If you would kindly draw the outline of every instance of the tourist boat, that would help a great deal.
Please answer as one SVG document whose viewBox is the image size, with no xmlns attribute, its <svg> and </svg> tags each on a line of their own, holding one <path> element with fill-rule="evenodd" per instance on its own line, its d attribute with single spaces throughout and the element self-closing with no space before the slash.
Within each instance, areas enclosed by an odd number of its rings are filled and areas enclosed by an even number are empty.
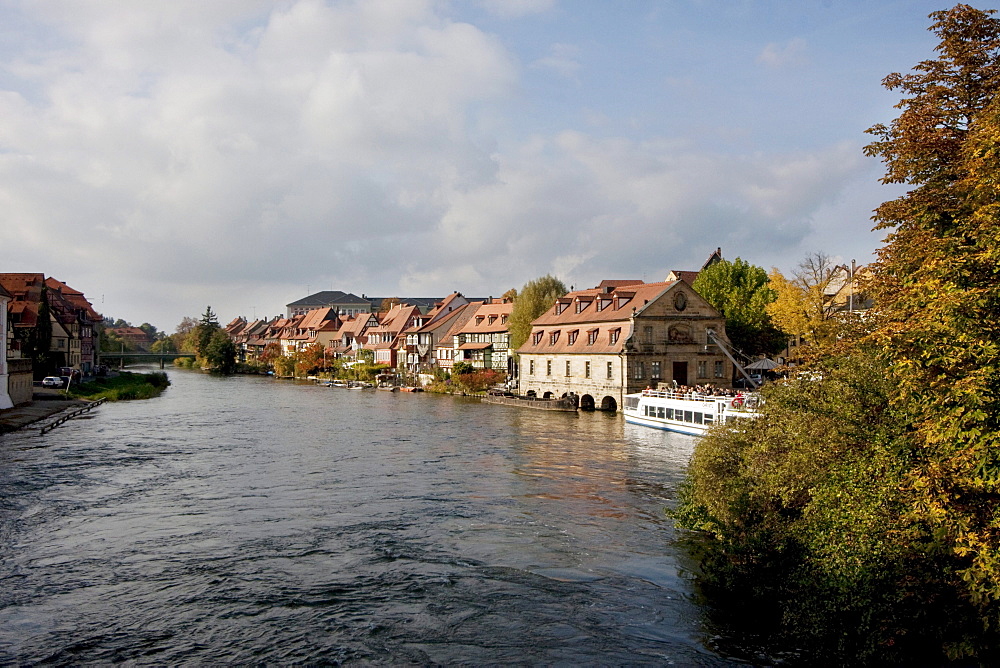
<svg viewBox="0 0 1000 668">
<path fill-rule="evenodd" d="M 625 422 L 697 436 L 703 435 L 713 424 L 726 423 L 736 419 L 753 418 L 757 416 L 756 409 L 759 399 L 754 393 L 743 393 L 732 396 L 717 396 L 677 390 L 647 389 L 641 392 L 624 396 L 623 410 Z"/>
</svg>

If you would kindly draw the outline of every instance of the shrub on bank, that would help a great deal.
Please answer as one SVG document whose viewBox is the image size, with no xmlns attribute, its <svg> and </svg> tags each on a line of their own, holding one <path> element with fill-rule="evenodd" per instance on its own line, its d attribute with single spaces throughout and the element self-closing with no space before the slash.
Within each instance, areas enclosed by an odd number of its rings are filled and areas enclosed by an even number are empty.
<svg viewBox="0 0 1000 668">
<path fill-rule="evenodd" d="M 142 374 L 126 372 L 121 372 L 114 376 L 98 379 L 72 387 L 68 390 L 68 394 L 73 397 L 91 400 L 97 400 L 103 398 L 109 401 L 118 401 L 148 399 L 158 396 L 171 384 L 165 373 L 161 372 Z"/>
</svg>

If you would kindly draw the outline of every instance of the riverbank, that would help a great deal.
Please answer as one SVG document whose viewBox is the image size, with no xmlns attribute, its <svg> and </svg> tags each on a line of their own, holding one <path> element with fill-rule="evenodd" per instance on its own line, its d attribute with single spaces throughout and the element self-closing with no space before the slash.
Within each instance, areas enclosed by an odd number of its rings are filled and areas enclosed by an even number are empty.
<svg viewBox="0 0 1000 668">
<path fill-rule="evenodd" d="M 92 402 L 73 398 L 65 398 L 60 391 L 40 389 L 36 388 L 32 402 L 6 410 L 0 411 L 0 434 L 16 431 L 42 421 L 66 411 L 80 408 Z"/>
</svg>

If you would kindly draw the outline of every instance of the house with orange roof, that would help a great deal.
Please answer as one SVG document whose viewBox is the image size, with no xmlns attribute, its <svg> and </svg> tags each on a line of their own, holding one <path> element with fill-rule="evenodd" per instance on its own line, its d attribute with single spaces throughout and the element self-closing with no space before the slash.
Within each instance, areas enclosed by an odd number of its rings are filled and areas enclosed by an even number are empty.
<svg viewBox="0 0 1000 668">
<path fill-rule="evenodd" d="M 367 343 L 367 332 L 370 328 L 377 327 L 380 323 L 378 313 L 362 313 L 346 320 L 338 331 L 338 336 L 336 340 L 332 341 L 327 353 L 333 357 L 352 356 Z"/>
<path fill-rule="evenodd" d="M 377 326 L 368 328 L 365 333 L 366 342 L 363 347 L 374 351 L 374 363 L 379 364 L 386 364 L 391 368 L 395 368 L 397 364 L 398 342 L 404 331 L 414 326 L 422 315 L 419 307 L 407 304 L 394 304 L 389 311 L 383 314 L 381 319 Z"/>
<path fill-rule="evenodd" d="M 459 352 L 459 335 L 465 328 L 469 321 L 473 319 L 479 308 L 486 300 L 475 300 L 458 310 L 458 314 L 449 320 L 451 324 L 447 331 L 441 334 L 435 345 L 435 367 L 451 372 L 455 359 Z"/>
<path fill-rule="evenodd" d="M 532 322 L 532 330 L 527 341 L 519 348 L 518 382 L 521 394 L 546 398 L 575 395 L 583 409 L 618 410 L 625 395 L 662 383 L 675 383 L 680 386 L 706 384 L 731 388 L 732 370 L 725 354 L 711 336 L 727 344 L 724 318 L 685 281 L 671 280 L 657 283 L 630 282 L 622 285 L 610 281 L 592 289 L 571 292 L 557 300 L 551 309 Z"/>
<path fill-rule="evenodd" d="M 458 292 L 454 292 L 442 300 L 434 304 L 427 314 L 416 318 L 413 325 L 405 331 L 398 341 L 397 357 L 400 367 L 404 365 L 407 371 L 415 374 L 432 371 L 436 363 L 435 345 L 450 329 L 457 316 L 470 301 Z"/>
<path fill-rule="evenodd" d="M 39 353 L 47 353 L 50 345 L 49 319 L 40 315 L 48 310 L 47 304 L 43 307 L 45 277 L 40 273 L 2 273 L 0 277 L 0 284 L 11 296 L 8 307 L 8 339 L 7 354 L 8 358 L 33 358 Z"/>
<path fill-rule="evenodd" d="M 53 278 L 45 278 L 46 296 L 53 325 L 53 336 L 50 350 L 53 362 L 58 366 L 78 369 L 88 375 L 95 367 L 96 337 L 96 325 L 101 319 L 82 293 Z"/>
<path fill-rule="evenodd" d="M 133 350 L 138 351 L 147 351 L 152 343 L 152 339 L 148 333 L 140 328 L 136 327 L 120 327 L 116 328 L 108 328 L 106 331 L 114 334 Z"/>
<path fill-rule="evenodd" d="M 508 368 L 509 350 L 509 337 L 508 320 L 513 307 L 513 302 L 500 299 L 489 298 L 478 306 L 474 313 L 452 337 L 453 350 L 452 364 L 459 361 L 467 362 L 480 369 L 492 369 L 506 373 L 512 371 Z"/>
</svg>

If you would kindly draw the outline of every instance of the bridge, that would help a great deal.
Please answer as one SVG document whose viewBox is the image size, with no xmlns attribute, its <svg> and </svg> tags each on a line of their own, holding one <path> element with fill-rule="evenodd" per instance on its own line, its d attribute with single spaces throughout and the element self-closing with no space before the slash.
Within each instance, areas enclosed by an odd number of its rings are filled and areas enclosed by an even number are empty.
<svg viewBox="0 0 1000 668">
<path fill-rule="evenodd" d="M 164 369 L 166 361 L 172 361 L 179 358 L 195 358 L 197 354 L 180 352 L 166 353 L 136 352 L 125 351 L 123 352 L 98 352 L 99 364 L 107 364 L 110 366 L 113 361 L 117 361 L 119 368 L 124 368 L 126 361 L 133 364 L 144 363 L 154 363 L 158 361 L 161 369 Z"/>
</svg>

